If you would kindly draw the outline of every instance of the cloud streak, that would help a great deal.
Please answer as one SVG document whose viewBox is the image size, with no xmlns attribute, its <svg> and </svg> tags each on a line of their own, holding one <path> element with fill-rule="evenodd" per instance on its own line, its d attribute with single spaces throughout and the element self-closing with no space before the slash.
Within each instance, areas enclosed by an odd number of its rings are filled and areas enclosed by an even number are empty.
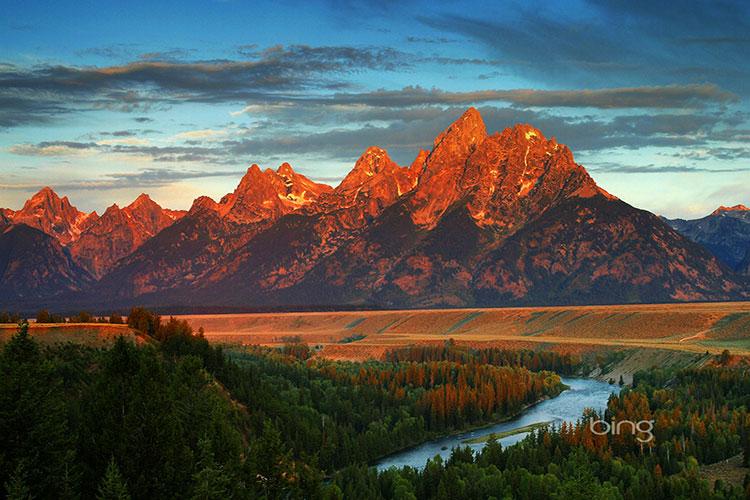
<svg viewBox="0 0 750 500">
<path fill-rule="evenodd" d="M 218 177 L 235 177 L 239 178 L 245 173 L 240 170 L 205 171 L 164 168 L 149 168 L 133 172 L 126 172 L 107 174 L 97 179 L 74 181 L 54 184 L 55 189 L 67 189 L 74 190 L 85 189 L 110 190 L 132 188 L 139 188 L 160 187 L 169 185 L 179 181 Z M 34 183 L 20 183 L 16 184 L 0 184 L 0 189 L 20 191 L 27 191 L 41 188 L 44 184 Z"/>
<path fill-rule="evenodd" d="M 688 84 L 682 85 L 613 88 L 603 89 L 558 90 L 521 89 L 501 90 L 484 90 L 465 92 L 449 92 L 434 88 L 428 89 L 418 86 L 406 87 L 399 90 L 383 90 L 361 93 L 335 93 L 330 99 L 307 99 L 317 103 L 344 104 L 360 104 L 382 107 L 407 107 L 421 105 L 440 105 L 473 104 L 488 102 L 505 102 L 524 107 L 596 108 L 603 109 L 648 108 L 660 109 L 671 108 L 699 108 L 714 104 L 725 104 L 739 101 L 737 96 L 712 84 Z"/>
</svg>

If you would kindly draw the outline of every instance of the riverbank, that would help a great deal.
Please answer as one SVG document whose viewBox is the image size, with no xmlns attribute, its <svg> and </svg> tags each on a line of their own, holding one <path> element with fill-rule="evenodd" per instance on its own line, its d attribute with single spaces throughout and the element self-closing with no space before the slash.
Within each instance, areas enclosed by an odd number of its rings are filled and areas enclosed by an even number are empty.
<svg viewBox="0 0 750 500">
<path fill-rule="evenodd" d="M 440 455 L 447 460 L 452 448 L 458 446 L 468 446 L 476 451 L 483 447 L 485 443 L 473 444 L 462 444 L 463 441 L 492 433 L 506 432 L 521 427 L 542 422 L 551 422 L 556 425 L 564 421 L 574 422 L 580 418 L 585 408 L 605 409 L 611 391 L 620 389 L 598 380 L 578 378 L 563 378 L 562 382 L 570 388 L 562 392 L 556 398 L 547 398 L 527 407 L 518 414 L 495 424 L 480 426 L 470 430 L 456 432 L 387 455 L 373 464 L 380 470 L 395 467 L 399 468 L 406 466 L 422 468 L 428 460 Z M 504 447 L 522 440 L 527 433 L 519 433 L 498 440 Z"/>
<path fill-rule="evenodd" d="M 585 375 L 589 378 L 593 378 L 605 382 L 612 380 L 616 385 L 622 377 L 623 384 L 632 385 L 634 374 L 639 371 L 655 368 L 697 368 L 704 365 L 714 358 L 713 354 L 680 352 L 672 350 L 650 349 L 629 349 L 621 351 L 622 357 L 603 367 L 598 367 Z"/>
<path fill-rule="evenodd" d="M 422 442 L 405 446 L 398 449 L 375 458 L 370 461 L 370 466 L 377 466 L 378 463 L 391 457 L 402 453 L 406 451 L 432 442 L 463 435 L 491 428 L 498 425 L 514 420 L 533 407 L 554 398 L 546 395 L 533 402 L 523 405 L 519 410 L 514 413 L 491 422 L 473 425 L 462 429 L 452 430 L 446 433 L 442 433 L 431 436 Z M 571 388 L 563 383 L 563 387 L 561 391 L 553 397 L 558 397 Z"/>
<path fill-rule="evenodd" d="M 507 431 L 496 433 L 492 433 L 475 438 L 469 439 L 462 441 L 462 444 L 475 444 L 486 443 L 493 439 L 497 440 L 518 434 L 530 432 L 550 425 L 553 422 L 547 421 L 549 422 L 542 422 L 531 424 Z"/>
</svg>

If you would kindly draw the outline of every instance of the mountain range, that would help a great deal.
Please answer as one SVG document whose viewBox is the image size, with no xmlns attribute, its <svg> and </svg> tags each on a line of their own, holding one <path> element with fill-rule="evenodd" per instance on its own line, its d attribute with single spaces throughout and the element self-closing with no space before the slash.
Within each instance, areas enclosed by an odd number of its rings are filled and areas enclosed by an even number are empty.
<svg viewBox="0 0 750 500">
<path fill-rule="evenodd" d="M 676 219 L 672 220 L 666 220 L 669 225 L 690 239 L 701 244 L 707 248 L 721 261 L 731 269 L 741 274 L 750 275 L 750 209 L 742 204 L 729 207 L 721 206 L 712 213 L 702 218 L 693 220 Z"/>
<path fill-rule="evenodd" d="M 369 147 L 337 187 L 316 183 L 284 163 L 276 171 L 251 165 L 235 190 L 218 201 L 200 196 L 187 212 L 164 209 L 144 194 L 123 209 L 113 205 L 101 215 L 82 213 L 47 187 L 35 195 L 18 211 L 0 210 L 0 307 L 34 308 L 40 305 L 108 310 L 135 304 L 181 308 L 438 307 L 747 299 L 749 289 L 738 248 L 709 244 L 694 235 L 690 221 L 666 221 L 649 212 L 636 209 L 600 188 L 564 145 L 531 126 L 522 124 L 488 135 L 480 113 L 471 107 L 435 139 L 432 149 L 420 151 L 410 166 L 398 166 L 382 148 Z M 716 216 L 733 224 L 737 218 L 727 210 Z"/>
</svg>

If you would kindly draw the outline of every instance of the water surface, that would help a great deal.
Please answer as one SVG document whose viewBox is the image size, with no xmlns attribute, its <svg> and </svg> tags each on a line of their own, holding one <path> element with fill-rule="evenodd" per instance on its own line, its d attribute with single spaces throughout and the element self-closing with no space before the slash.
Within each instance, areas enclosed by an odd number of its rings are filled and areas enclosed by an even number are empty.
<svg viewBox="0 0 750 500">
<path fill-rule="evenodd" d="M 375 466 L 380 470 L 396 467 L 410 466 L 421 469 L 429 459 L 438 454 L 447 459 L 453 447 L 460 446 L 469 446 L 476 451 L 483 447 L 484 443 L 465 445 L 461 441 L 488 434 L 508 431 L 539 422 L 552 422 L 559 426 L 563 421 L 574 422 L 579 419 L 585 408 L 593 408 L 598 411 L 604 409 L 611 393 L 620 391 L 618 387 L 594 379 L 562 378 L 563 382 L 571 388 L 555 398 L 544 401 L 530 408 L 514 419 L 477 430 L 437 439 L 391 455 L 378 462 Z M 529 433 L 521 433 L 498 440 L 504 446 L 511 445 L 523 439 Z"/>
</svg>

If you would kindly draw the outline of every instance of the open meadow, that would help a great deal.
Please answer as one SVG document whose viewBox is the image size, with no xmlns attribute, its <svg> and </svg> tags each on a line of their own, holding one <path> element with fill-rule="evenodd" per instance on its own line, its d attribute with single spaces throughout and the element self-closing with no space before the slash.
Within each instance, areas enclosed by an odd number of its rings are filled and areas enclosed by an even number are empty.
<svg viewBox="0 0 750 500">
<path fill-rule="evenodd" d="M 318 348 L 322 356 L 337 359 L 356 359 L 380 358 L 387 349 L 412 344 L 439 343 L 452 339 L 458 343 L 480 347 L 543 348 L 569 352 L 586 351 L 616 347 L 670 350 L 717 354 L 728 348 L 733 354 L 750 354 L 750 303 L 732 302 L 728 303 L 706 303 L 478 309 L 451 309 L 372 311 L 193 315 L 179 316 L 189 321 L 194 328 L 203 327 L 207 338 L 215 342 L 246 344 L 280 345 L 291 340 L 298 340 Z"/>
</svg>

